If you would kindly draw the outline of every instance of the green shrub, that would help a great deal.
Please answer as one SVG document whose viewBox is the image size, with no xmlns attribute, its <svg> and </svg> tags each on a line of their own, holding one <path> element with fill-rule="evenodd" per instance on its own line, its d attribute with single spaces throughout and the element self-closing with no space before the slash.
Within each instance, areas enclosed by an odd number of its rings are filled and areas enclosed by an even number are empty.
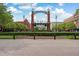
<svg viewBox="0 0 79 59">
<path fill-rule="evenodd" d="M 54 35 L 58 36 L 62 36 L 73 35 L 79 35 L 79 32 L 0 32 L 0 35 L 40 35 L 44 36 L 42 35 L 50 36 Z"/>
</svg>

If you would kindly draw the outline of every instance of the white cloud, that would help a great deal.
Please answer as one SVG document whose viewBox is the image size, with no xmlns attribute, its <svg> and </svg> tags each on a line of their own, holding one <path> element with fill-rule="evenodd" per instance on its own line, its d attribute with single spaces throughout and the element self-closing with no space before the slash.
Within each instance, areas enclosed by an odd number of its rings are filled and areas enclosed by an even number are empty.
<svg viewBox="0 0 79 59">
<path fill-rule="evenodd" d="M 64 19 L 65 19 L 72 16 L 72 14 L 67 12 L 63 9 L 62 8 L 60 9 L 56 8 L 55 11 L 55 13 L 58 17 L 58 21 L 64 21 Z"/>
<path fill-rule="evenodd" d="M 23 10 L 26 9 L 30 9 L 32 7 L 30 6 L 20 6 L 19 8 Z"/>
<path fill-rule="evenodd" d="M 23 12 L 19 10 L 14 7 L 10 6 L 12 7 L 8 7 L 7 10 L 7 11 L 11 11 L 13 13 L 21 13 Z"/>
<path fill-rule="evenodd" d="M 4 5 L 8 5 L 8 3 L 4 3 Z"/>
<path fill-rule="evenodd" d="M 58 3 L 59 6 L 63 6 L 63 3 Z"/>
<path fill-rule="evenodd" d="M 47 15 L 42 13 L 37 14 L 35 15 L 36 17 L 35 21 L 38 22 L 44 22 L 42 23 L 47 22 Z"/>
<path fill-rule="evenodd" d="M 38 3 L 33 3 L 32 6 L 37 6 Z"/>
<path fill-rule="evenodd" d="M 22 6 L 30 6 L 34 3 L 18 3 Z"/>
<path fill-rule="evenodd" d="M 57 21 L 59 22 L 63 22 L 64 20 L 65 19 L 71 16 L 72 16 L 72 14 L 65 11 L 64 9 L 60 8 L 61 9 L 57 8 L 54 10 L 51 9 L 50 12 L 50 20 L 51 22 L 55 22 L 56 21 L 55 17 L 57 14 Z M 34 16 L 35 22 L 40 22 L 37 20 L 39 19 L 40 20 L 41 18 L 43 22 L 46 22 L 47 21 L 47 17 L 45 16 L 43 16 L 39 14 L 38 18 L 37 19 L 37 15 Z M 29 12 L 29 15 L 28 13 L 26 17 L 29 22 L 31 22 L 31 12 Z M 42 7 L 39 7 L 35 10 L 46 10 L 46 9 Z M 44 15 L 44 14 L 43 13 L 43 15 Z"/>
<path fill-rule="evenodd" d="M 61 15 L 63 19 L 64 18 L 65 19 L 72 16 L 72 14 L 66 12 Z"/>
<path fill-rule="evenodd" d="M 31 23 L 31 14 L 33 13 L 29 12 L 26 16 L 27 20 Z M 34 20 L 35 22 L 39 20 L 36 20 L 36 17 L 37 19 L 36 15 L 34 15 Z"/>
<path fill-rule="evenodd" d="M 63 14 L 65 12 L 64 9 L 61 8 L 61 9 L 56 8 L 55 11 L 57 14 Z"/>
<path fill-rule="evenodd" d="M 32 3 L 20 3 L 22 4 L 18 4 L 20 5 L 19 8 L 19 9 L 24 10 L 31 9 Z"/>
<path fill-rule="evenodd" d="M 52 6 L 49 6 L 45 7 L 36 7 L 35 10 L 38 11 L 47 11 L 48 9 L 52 10 Z"/>
<path fill-rule="evenodd" d="M 43 8 L 46 10 L 48 10 L 48 9 L 52 10 L 53 6 L 47 5 L 49 6 Z"/>
<path fill-rule="evenodd" d="M 35 10 L 40 11 L 48 11 L 46 10 L 50 9 L 50 21 L 52 22 L 56 21 L 55 16 L 57 15 L 58 16 L 57 21 L 61 21 L 59 22 L 65 21 L 63 20 L 69 17 L 73 15 L 72 14 L 67 12 L 62 8 L 56 8 L 55 10 L 51 9 L 54 7 L 49 5 L 46 7 L 44 7 L 40 6 L 42 7 L 37 7 L 37 3 L 21 3 L 19 7 L 19 8 L 23 10 L 30 9 L 33 7 Z M 16 8 L 12 6 L 10 7 L 8 7 L 7 11 L 11 11 L 11 12 L 16 14 L 17 13 L 22 13 L 22 11 L 21 11 Z M 43 19 L 43 21 L 46 21 L 47 20 L 46 16 L 39 15 L 38 19 Z M 30 23 L 31 21 L 31 13 L 30 11 L 29 14 L 28 13 L 26 17 Z M 59 6 L 63 6 L 63 3 L 59 3 Z M 36 14 L 34 18 L 36 19 L 37 15 L 36 17 Z M 6 4 L 7 6 L 7 3 Z M 16 5 L 16 4 L 15 3 L 15 5 Z M 40 18 L 40 16 L 41 16 L 41 17 Z M 35 19 L 35 21 L 36 21 L 36 20 Z"/>
<path fill-rule="evenodd" d="M 56 22 L 56 19 L 55 18 L 57 14 L 57 21 L 59 22 L 63 22 L 64 20 L 65 19 L 72 16 L 72 14 L 67 12 L 63 9 L 61 8 L 62 9 L 57 8 L 54 10 L 51 9 L 50 12 L 50 21 L 52 22 Z M 44 21 L 48 20 L 45 18 L 47 17 L 42 17 L 38 19 L 44 18 L 43 19 Z"/>
<path fill-rule="evenodd" d="M 17 5 L 19 4 L 17 3 L 12 3 L 12 5 L 16 6 Z M 7 6 L 9 4 L 10 3 L 5 3 L 3 4 Z"/>
<path fill-rule="evenodd" d="M 71 13 L 66 12 L 64 9 L 59 9 L 57 8 L 55 10 L 52 10 L 50 11 L 50 20 L 51 22 L 56 22 L 55 16 L 57 15 L 57 20 L 58 22 L 63 22 L 64 20 L 65 19 L 73 15 Z M 40 14 L 37 14 L 34 16 L 35 22 L 40 22 L 40 19 L 42 22 L 46 22 L 47 21 L 47 16 L 46 15 L 44 16 L 44 14 L 41 15 Z M 29 12 L 29 14 L 28 13 L 26 17 L 30 23 L 31 22 L 31 12 Z M 41 8 L 37 8 L 41 10 L 43 10 Z M 39 20 L 38 20 L 39 19 Z M 42 20 L 41 19 L 42 19 Z"/>
<path fill-rule="evenodd" d="M 29 12 L 26 16 L 27 20 L 31 23 L 31 12 Z"/>
<path fill-rule="evenodd" d="M 42 7 L 38 7 L 34 10 L 37 11 L 44 11 L 44 8 Z"/>
<path fill-rule="evenodd" d="M 20 4 L 19 9 L 24 10 L 31 9 L 32 8 L 37 11 L 37 10 L 40 11 L 45 11 L 49 9 L 51 10 L 52 6 L 49 6 L 49 5 L 46 7 L 37 7 L 37 3 L 22 3 L 24 4 Z"/>
<path fill-rule="evenodd" d="M 39 13 L 41 14 L 35 14 L 34 17 L 34 22 L 46 22 L 47 20 L 47 15 L 43 14 Z M 27 20 L 31 23 L 31 12 L 29 12 L 26 16 Z M 41 17 L 41 15 L 42 15 L 42 16 Z"/>
<path fill-rule="evenodd" d="M 23 9 L 28 9 L 35 8 L 37 4 L 38 3 L 21 3 L 19 7 L 20 9 L 25 10 Z"/>
<path fill-rule="evenodd" d="M 35 9 L 37 5 L 37 3 L 33 3 L 32 6 L 33 9 Z"/>
</svg>

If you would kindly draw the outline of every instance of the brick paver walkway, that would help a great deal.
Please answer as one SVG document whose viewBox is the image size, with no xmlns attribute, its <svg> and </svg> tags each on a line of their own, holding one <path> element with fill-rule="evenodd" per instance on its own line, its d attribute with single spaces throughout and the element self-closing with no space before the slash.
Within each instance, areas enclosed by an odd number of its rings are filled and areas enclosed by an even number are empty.
<svg viewBox="0 0 79 59">
<path fill-rule="evenodd" d="M 40 40 L 42 39 L 36 40 L 32 40 L 24 39 L 26 40 L 22 39 L 20 40 L 0 40 L 0 55 L 3 55 L 8 56 L 6 55 L 12 56 L 10 55 L 14 56 L 18 56 L 16 55 L 21 56 L 79 56 L 79 40 L 66 40 L 68 39 L 64 40 L 52 40 L 54 39 L 50 40 L 51 39 L 47 40 L 48 39 L 44 40 Z"/>
</svg>

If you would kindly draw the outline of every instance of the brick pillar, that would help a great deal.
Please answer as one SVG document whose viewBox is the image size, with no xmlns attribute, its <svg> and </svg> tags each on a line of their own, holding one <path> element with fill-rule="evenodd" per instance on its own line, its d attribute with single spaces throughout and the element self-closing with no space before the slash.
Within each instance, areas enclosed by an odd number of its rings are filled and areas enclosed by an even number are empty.
<svg viewBox="0 0 79 59">
<path fill-rule="evenodd" d="M 50 11 L 48 9 L 48 12 L 47 17 L 48 15 L 47 24 L 47 30 L 50 31 Z"/>
<path fill-rule="evenodd" d="M 32 11 L 31 18 L 31 30 L 34 31 L 34 11 Z"/>
</svg>

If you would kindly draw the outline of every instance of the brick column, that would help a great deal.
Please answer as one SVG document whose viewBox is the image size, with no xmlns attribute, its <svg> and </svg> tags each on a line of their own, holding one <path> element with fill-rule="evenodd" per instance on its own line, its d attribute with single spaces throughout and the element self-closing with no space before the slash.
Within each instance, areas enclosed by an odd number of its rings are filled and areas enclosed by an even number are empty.
<svg viewBox="0 0 79 59">
<path fill-rule="evenodd" d="M 50 11 L 48 9 L 48 12 L 47 17 L 48 15 L 47 24 L 47 30 L 50 31 Z"/>
<path fill-rule="evenodd" d="M 34 11 L 32 11 L 31 18 L 31 30 L 34 31 Z"/>
</svg>

